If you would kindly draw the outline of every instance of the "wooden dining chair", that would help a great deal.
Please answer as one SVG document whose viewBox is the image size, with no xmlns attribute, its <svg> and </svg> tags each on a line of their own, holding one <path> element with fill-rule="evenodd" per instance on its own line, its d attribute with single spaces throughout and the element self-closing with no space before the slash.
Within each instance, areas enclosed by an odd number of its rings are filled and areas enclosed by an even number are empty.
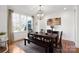
<svg viewBox="0 0 79 59">
<path fill-rule="evenodd" d="M 53 46 L 56 47 L 57 47 L 57 43 L 59 38 L 59 31 L 52 31 L 52 34 L 57 34 L 57 36 L 54 40 L 53 38 Z"/>
<path fill-rule="evenodd" d="M 56 43 L 55 48 L 56 51 L 61 53 L 62 51 L 62 37 L 63 31 L 59 32 L 58 38 Z"/>
<path fill-rule="evenodd" d="M 58 42 L 57 48 L 61 49 L 60 50 L 61 53 L 62 51 L 62 39 L 63 31 L 61 31 L 60 36 Z"/>
</svg>

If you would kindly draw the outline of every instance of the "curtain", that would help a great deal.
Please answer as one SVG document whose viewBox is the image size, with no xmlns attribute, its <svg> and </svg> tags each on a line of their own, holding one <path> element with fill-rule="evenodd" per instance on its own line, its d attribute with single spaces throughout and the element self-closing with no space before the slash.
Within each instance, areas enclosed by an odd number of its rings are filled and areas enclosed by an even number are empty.
<svg viewBox="0 0 79 59">
<path fill-rule="evenodd" d="M 8 25 L 7 27 L 8 27 L 7 31 L 8 29 L 8 45 L 12 44 L 14 40 L 14 35 L 12 27 L 12 16 L 13 10 L 9 9 L 8 10 L 8 23 L 7 21 Z"/>
</svg>

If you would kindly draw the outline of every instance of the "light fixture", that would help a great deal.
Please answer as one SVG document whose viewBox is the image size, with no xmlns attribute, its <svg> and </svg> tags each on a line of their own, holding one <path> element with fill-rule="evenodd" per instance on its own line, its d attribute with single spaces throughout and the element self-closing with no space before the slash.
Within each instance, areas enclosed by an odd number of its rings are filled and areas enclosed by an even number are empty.
<svg viewBox="0 0 79 59">
<path fill-rule="evenodd" d="M 65 11 L 67 8 L 64 8 Z"/>
<path fill-rule="evenodd" d="M 44 6 L 43 5 L 39 5 L 39 10 L 37 12 L 37 16 L 41 21 L 43 19 L 44 15 L 44 9 L 43 11 Z"/>
</svg>

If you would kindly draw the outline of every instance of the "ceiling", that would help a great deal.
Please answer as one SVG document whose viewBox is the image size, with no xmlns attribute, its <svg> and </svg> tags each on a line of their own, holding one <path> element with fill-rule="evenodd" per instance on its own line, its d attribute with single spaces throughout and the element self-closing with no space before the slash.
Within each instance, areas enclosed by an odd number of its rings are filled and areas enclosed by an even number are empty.
<svg viewBox="0 0 79 59">
<path fill-rule="evenodd" d="M 9 5 L 8 8 L 14 10 L 16 12 L 28 15 L 35 15 L 37 13 L 39 5 Z M 45 14 L 47 15 L 50 14 L 58 12 L 63 12 L 65 10 L 69 11 L 70 9 L 70 11 L 73 10 L 74 6 L 75 5 L 44 5 L 43 9 Z"/>
</svg>

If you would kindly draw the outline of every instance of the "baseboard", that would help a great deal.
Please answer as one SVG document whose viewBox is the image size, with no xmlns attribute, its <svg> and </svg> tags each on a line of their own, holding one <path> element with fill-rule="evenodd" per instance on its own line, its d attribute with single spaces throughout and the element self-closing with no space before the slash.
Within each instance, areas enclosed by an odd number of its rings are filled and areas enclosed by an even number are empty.
<svg viewBox="0 0 79 59">
<path fill-rule="evenodd" d="M 23 41 L 25 39 L 17 39 L 19 40 L 15 40 L 14 42 Z"/>
</svg>

